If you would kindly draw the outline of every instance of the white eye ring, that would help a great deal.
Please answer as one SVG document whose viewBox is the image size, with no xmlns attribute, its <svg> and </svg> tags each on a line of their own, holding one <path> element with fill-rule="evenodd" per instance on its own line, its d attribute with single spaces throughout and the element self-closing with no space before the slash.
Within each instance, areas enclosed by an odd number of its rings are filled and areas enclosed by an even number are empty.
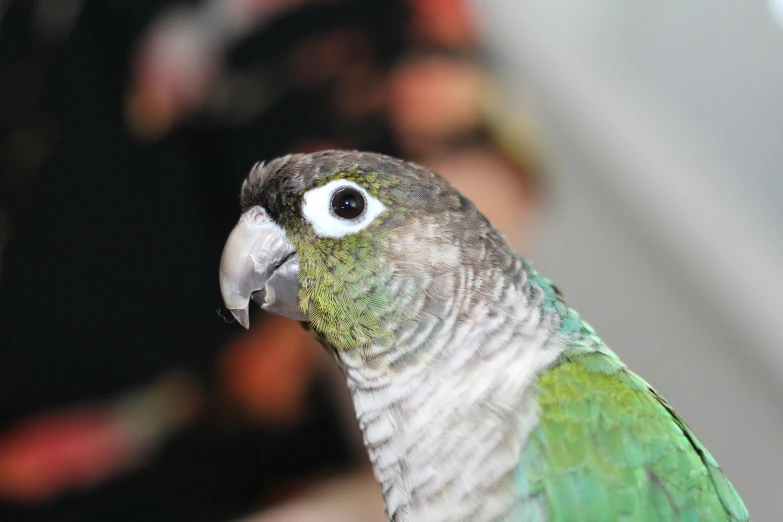
<svg viewBox="0 0 783 522">
<path fill-rule="evenodd" d="M 385 205 L 371 195 L 362 187 L 355 182 L 343 179 L 338 179 L 317 188 L 312 189 L 305 193 L 303 197 L 302 212 L 305 218 L 312 226 L 317 235 L 324 237 L 338 238 L 363 230 L 380 214 L 387 209 Z M 347 219 L 337 216 L 332 208 L 332 198 L 340 189 L 351 188 L 363 195 L 365 207 L 363 213 L 353 219 Z"/>
</svg>

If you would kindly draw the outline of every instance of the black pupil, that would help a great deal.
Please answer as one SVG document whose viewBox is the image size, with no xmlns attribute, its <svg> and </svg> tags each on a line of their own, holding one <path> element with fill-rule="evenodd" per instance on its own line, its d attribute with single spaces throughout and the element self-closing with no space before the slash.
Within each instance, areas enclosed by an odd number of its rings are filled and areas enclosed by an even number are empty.
<svg viewBox="0 0 783 522">
<path fill-rule="evenodd" d="M 363 213 L 365 206 L 365 200 L 361 193 L 352 188 L 345 188 L 337 191 L 332 198 L 332 208 L 335 214 L 340 217 L 346 219 L 355 219 Z"/>
</svg>

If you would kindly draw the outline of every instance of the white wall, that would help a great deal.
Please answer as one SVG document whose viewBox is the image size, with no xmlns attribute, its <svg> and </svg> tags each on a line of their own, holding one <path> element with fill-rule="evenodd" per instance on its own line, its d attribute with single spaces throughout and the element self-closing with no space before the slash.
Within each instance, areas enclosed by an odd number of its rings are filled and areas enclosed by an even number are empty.
<svg viewBox="0 0 783 522">
<path fill-rule="evenodd" d="M 529 0 L 476 0 L 501 70 L 508 76 L 510 93 L 531 96 L 546 128 L 553 162 L 551 203 L 538 244 L 537 266 L 557 283 L 568 299 L 633 369 L 650 381 L 676 407 L 723 466 L 757 521 L 779 521 L 778 495 L 783 489 L 783 317 L 783 134 L 783 28 L 777 25 L 764 2 L 731 3 L 713 0 L 635 4 L 614 0 L 544 2 Z"/>
</svg>

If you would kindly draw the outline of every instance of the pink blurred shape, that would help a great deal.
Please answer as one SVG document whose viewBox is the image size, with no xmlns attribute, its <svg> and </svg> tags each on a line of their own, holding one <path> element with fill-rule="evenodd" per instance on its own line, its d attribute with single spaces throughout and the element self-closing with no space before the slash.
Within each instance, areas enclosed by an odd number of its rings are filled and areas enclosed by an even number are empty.
<svg viewBox="0 0 783 522">
<path fill-rule="evenodd" d="M 165 437 L 194 417 L 200 403 L 200 394 L 190 380 L 180 375 L 171 375 L 144 389 L 124 396 L 112 404 L 81 407 L 65 411 L 45 413 L 23 421 L 0 436 L 0 496 L 16 502 L 42 502 L 51 499 L 65 490 L 88 487 L 138 463 Z"/>
<path fill-rule="evenodd" d="M 135 448 L 121 419 L 115 415 L 99 410 L 46 414 L 23 423 L 12 430 L 0 439 L 0 494 L 13 500 L 31 502 L 47 500 L 64 489 L 78 485 L 87 485 L 95 483 L 119 467 L 126 467 L 137 457 Z"/>
</svg>

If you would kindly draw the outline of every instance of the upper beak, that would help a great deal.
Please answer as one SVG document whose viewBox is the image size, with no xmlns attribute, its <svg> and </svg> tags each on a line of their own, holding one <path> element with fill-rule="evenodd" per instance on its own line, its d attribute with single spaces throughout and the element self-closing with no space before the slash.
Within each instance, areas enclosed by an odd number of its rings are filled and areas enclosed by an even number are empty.
<svg viewBox="0 0 783 522">
<path fill-rule="evenodd" d="M 281 228 L 270 219 L 263 208 L 256 206 L 244 213 L 229 236 L 223 251 L 220 267 L 220 287 L 223 300 L 225 305 L 245 328 L 249 328 L 249 304 L 251 299 L 255 300 L 262 308 L 279 315 L 306 322 L 307 318 L 299 309 L 297 274 L 299 266 L 299 256 Z"/>
</svg>

